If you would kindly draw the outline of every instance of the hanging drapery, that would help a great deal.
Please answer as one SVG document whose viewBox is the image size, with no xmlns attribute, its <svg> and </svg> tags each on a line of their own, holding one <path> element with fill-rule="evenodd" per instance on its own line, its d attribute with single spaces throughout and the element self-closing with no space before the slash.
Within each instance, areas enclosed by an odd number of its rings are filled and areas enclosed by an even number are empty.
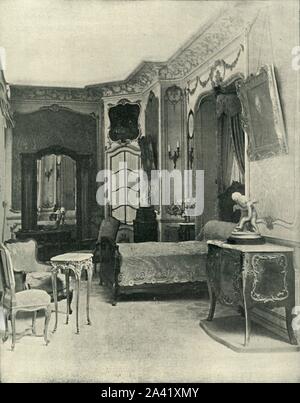
<svg viewBox="0 0 300 403">
<path fill-rule="evenodd" d="M 220 119 L 221 131 L 221 154 L 222 158 L 221 163 L 222 170 L 221 171 L 221 179 L 222 187 L 221 191 L 223 191 L 231 185 L 232 173 L 233 159 L 234 157 L 232 140 L 230 132 L 231 128 L 230 119 L 227 115 L 223 114 Z"/>
<path fill-rule="evenodd" d="M 231 136 L 233 140 L 233 142 L 235 153 L 236 159 L 240 170 L 243 176 L 244 176 L 245 172 L 245 143 L 244 132 L 241 126 L 240 117 L 240 113 L 238 113 L 230 118 L 231 126 Z"/>
<path fill-rule="evenodd" d="M 147 135 L 140 138 L 139 138 L 138 142 L 140 147 L 141 153 L 141 163 L 144 170 L 147 174 L 149 179 L 150 177 L 151 170 L 156 169 L 156 162 L 154 157 L 153 142 L 151 135 Z"/>
<path fill-rule="evenodd" d="M 244 133 L 240 123 L 241 105 L 239 100 L 236 94 L 219 94 L 217 97 L 216 107 L 217 117 L 222 120 L 222 131 L 221 140 L 223 176 L 223 183 L 225 187 L 230 186 L 232 181 L 233 169 L 237 167 L 233 164 L 237 164 L 239 169 L 242 183 L 244 182 L 245 164 L 245 157 L 244 153 L 245 149 L 245 144 Z"/>
</svg>

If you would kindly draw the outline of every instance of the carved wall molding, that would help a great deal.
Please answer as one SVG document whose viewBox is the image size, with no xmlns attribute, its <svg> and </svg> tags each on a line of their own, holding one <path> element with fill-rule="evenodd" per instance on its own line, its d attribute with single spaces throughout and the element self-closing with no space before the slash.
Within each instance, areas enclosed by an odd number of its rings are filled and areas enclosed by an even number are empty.
<svg viewBox="0 0 300 403">
<path fill-rule="evenodd" d="M 121 99 L 117 101 L 119 102 L 113 103 L 109 103 L 107 104 L 108 108 L 114 107 L 114 106 L 118 105 L 122 105 L 129 104 L 133 105 L 137 104 L 141 109 L 142 101 L 140 100 L 136 100 L 132 101 L 128 99 L 124 98 Z"/>
<path fill-rule="evenodd" d="M 186 46 L 172 58 L 170 59 L 165 68 L 160 69 L 160 78 L 165 79 L 181 79 L 185 77 L 194 70 L 209 59 L 220 49 L 227 45 L 234 38 L 242 34 L 245 29 L 256 17 L 258 10 L 250 4 L 247 4 L 247 13 L 243 4 L 231 7 L 221 15 L 216 17 L 215 20 L 188 45 Z M 241 6 L 243 10 L 240 9 Z"/>
<path fill-rule="evenodd" d="M 185 78 L 190 73 L 209 59 L 218 51 L 243 32 L 256 17 L 258 10 L 250 4 L 245 13 L 245 6 L 241 11 L 239 6 L 231 7 L 226 11 L 216 17 L 213 22 L 208 25 L 194 38 L 166 62 L 155 62 L 143 61 L 126 79 L 113 82 L 88 85 L 83 88 L 72 88 L 12 85 L 12 98 L 14 101 L 19 100 L 46 100 L 61 101 L 96 102 L 100 100 L 102 96 L 107 97 L 130 94 L 142 93 L 155 82 L 161 80 L 176 80 Z M 215 64 L 214 68 L 216 74 L 215 78 L 209 77 L 207 82 L 214 80 L 219 80 L 218 74 L 222 75 L 221 69 L 228 69 L 230 65 L 223 60 L 218 60 Z"/>
<path fill-rule="evenodd" d="M 11 110 L 11 108 L 9 98 L 9 88 L 7 84 L 5 82 L 3 77 L 3 81 L 1 78 L 0 85 L 0 110 L 5 120 L 8 127 L 12 127 L 14 126 L 13 117 Z"/>
<path fill-rule="evenodd" d="M 272 302 L 282 301 L 288 298 L 289 294 L 288 286 L 287 281 L 288 269 L 288 265 L 287 256 L 283 254 L 254 254 L 252 257 L 252 264 L 249 268 L 248 273 L 249 276 L 253 275 L 253 281 L 252 285 L 251 296 L 254 301 L 263 302 L 265 303 Z M 259 289 L 258 291 L 258 286 L 262 280 L 261 278 L 262 276 L 270 266 L 264 266 L 264 263 L 269 263 L 272 262 L 276 265 L 281 269 L 280 273 L 281 287 L 278 287 L 274 292 L 267 295 L 263 295 Z"/>
<path fill-rule="evenodd" d="M 184 102 L 184 90 L 176 85 L 172 85 L 165 90 L 164 97 L 164 114 L 163 121 L 164 131 L 163 140 L 164 146 L 162 150 L 162 168 L 166 167 L 169 168 L 171 161 L 168 156 L 167 152 L 168 148 L 168 144 L 173 150 L 178 141 L 180 146 L 180 157 L 178 161 L 179 163 L 180 169 L 184 169 L 185 144 L 184 139 L 185 116 L 184 109 L 185 111 Z"/>
<path fill-rule="evenodd" d="M 47 111 L 56 113 L 63 112 L 67 112 L 72 113 L 77 115 L 88 116 L 94 119 L 99 119 L 99 115 L 98 114 L 94 112 L 88 113 L 78 111 L 68 107 L 63 106 L 59 104 L 53 104 L 51 105 L 43 106 L 37 109 L 30 111 L 23 112 L 15 111 L 13 112 L 13 116 L 14 120 L 16 120 L 18 115 L 30 115 L 38 113 L 42 111 Z"/>
<path fill-rule="evenodd" d="M 142 92 L 159 78 L 159 70 L 163 64 L 160 62 L 142 62 L 134 72 L 126 79 L 122 81 L 100 84 L 96 87 L 101 89 L 103 96 L 107 97 L 112 96 L 126 94 L 133 94 Z"/>
<path fill-rule="evenodd" d="M 226 12 L 216 17 L 214 21 L 203 30 L 185 46 L 166 62 L 142 62 L 134 72 L 126 79 L 122 81 L 101 84 L 91 87 L 85 88 L 97 88 L 102 91 L 104 97 L 119 95 L 142 93 L 156 81 L 163 80 L 174 80 L 183 79 L 194 70 L 208 60 L 218 51 L 239 35 L 244 34 L 245 29 L 254 21 L 259 11 L 250 4 L 247 11 L 240 10 L 239 6 L 232 7 Z M 221 72 L 222 68 L 228 69 L 230 65 L 223 60 L 216 61 L 215 70 Z M 215 76 L 215 81 L 219 78 Z"/>
<path fill-rule="evenodd" d="M 57 113 L 63 111 L 64 111 L 80 115 L 89 116 L 95 119 L 99 118 L 99 115 L 94 112 L 90 113 L 86 113 L 77 111 L 67 107 L 57 104 L 53 104 L 48 106 L 43 106 L 39 108 L 39 111 L 49 111 Z M 35 112 L 31 112 L 29 113 L 33 113 Z"/>
<path fill-rule="evenodd" d="M 198 75 L 195 79 L 195 83 L 193 88 L 191 88 L 191 83 L 189 80 L 186 90 L 187 97 L 194 95 L 199 85 L 204 89 L 210 81 L 210 83 L 212 88 L 218 87 L 223 84 L 226 73 L 228 70 L 231 71 L 235 68 L 240 58 L 241 53 L 244 51 L 244 47 L 241 43 L 238 52 L 234 60 L 230 64 L 223 59 L 216 60 L 211 67 L 207 78 L 203 82 Z"/>
<path fill-rule="evenodd" d="M 70 101 L 85 102 L 96 102 L 100 100 L 102 96 L 101 88 L 74 88 L 52 87 L 29 86 L 13 85 L 11 87 L 11 99 L 14 101 L 48 101 L 50 100 L 64 102 Z"/>
</svg>

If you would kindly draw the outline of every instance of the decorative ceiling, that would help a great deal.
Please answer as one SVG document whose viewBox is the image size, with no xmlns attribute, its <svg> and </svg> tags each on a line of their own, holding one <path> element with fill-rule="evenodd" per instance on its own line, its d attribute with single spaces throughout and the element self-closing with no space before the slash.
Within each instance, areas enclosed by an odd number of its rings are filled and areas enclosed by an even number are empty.
<svg viewBox="0 0 300 403">
<path fill-rule="evenodd" d="M 166 1 L 162 0 L 134 1 L 72 0 L 0 0 L 0 46 L 6 50 L 6 78 L 9 83 L 24 85 L 71 87 L 82 87 L 93 84 L 124 80 L 143 61 L 167 61 L 177 50 L 184 43 L 210 18 L 217 14 L 222 7 L 224 1 Z M 153 74 L 151 63 L 147 63 L 138 79 L 133 79 L 130 85 L 138 89 L 144 80 L 148 81 Z"/>
<path fill-rule="evenodd" d="M 88 85 L 83 88 L 58 88 L 48 87 L 12 86 L 12 97 L 20 99 L 49 99 L 65 101 L 72 100 L 95 102 L 103 96 L 123 95 L 140 93 L 144 91 L 157 80 L 174 80 L 181 79 L 185 77 L 202 64 L 211 58 L 217 51 L 223 47 L 235 37 L 243 33 L 245 28 L 252 22 L 257 12 L 257 2 L 253 1 L 249 2 L 248 1 L 230 3 L 230 7 L 222 8 L 219 7 L 214 17 L 209 19 L 201 28 L 197 33 L 190 37 L 188 41 L 178 49 L 178 47 L 172 56 L 164 62 L 157 62 L 147 61 L 141 62 L 129 76 L 121 81 L 103 82 L 103 81 L 98 84 Z M 128 53 L 133 45 L 128 40 Z M 127 58 L 120 58 L 121 65 Z M 206 2 L 201 2 L 203 7 Z"/>
</svg>

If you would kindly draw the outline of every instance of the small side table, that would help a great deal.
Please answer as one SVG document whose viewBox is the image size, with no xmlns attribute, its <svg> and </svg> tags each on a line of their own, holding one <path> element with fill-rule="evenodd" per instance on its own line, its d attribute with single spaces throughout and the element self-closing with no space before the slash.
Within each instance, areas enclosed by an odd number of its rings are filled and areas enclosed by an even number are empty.
<svg viewBox="0 0 300 403">
<path fill-rule="evenodd" d="M 179 241 L 185 241 L 194 240 L 195 238 L 195 224 L 192 222 L 183 222 L 179 224 L 178 235 Z"/>
<path fill-rule="evenodd" d="M 79 308 L 80 286 L 81 276 L 82 270 L 86 270 L 87 274 L 87 303 L 86 308 L 87 320 L 87 324 L 91 326 L 91 321 L 89 315 L 89 303 L 93 269 L 93 264 L 92 260 L 93 254 L 89 253 L 66 253 L 51 258 L 52 272 L 52 279 L 53 293 L 55 308 L 55 325 L 53 331 L 54 333 L 57 329 L 58 317 L 57 284 L 56 280 L 58 272 L 61 271 L 65 273 L 66 279 L 67 307 L 66 325 L 68 324 L 69 318 L 69 280 L 70 270 L 74 273 L 75 279 L 76 305 L 76 333 L 79 334 Z"/>
<path fill-rule="evenodd" d="M 206 269 L 210 299 L 210 309 L 207 321 L 213 320 L 217 301 L 229 306 L 240 306 L 244 309 L 245 317 L 245 335 L 244 346 L 249 345 L 251 330 L 251 309 L 258 305 L 270 308 L 285 307 L 287 330 L 291 345 L 298 345 L 292 326 L 292 310 L 295 305 L 295 275 L 293 265 L 293 248 L 267 243 L 263 245 L 233 245 L 223 241 L 207 241 L 208 247 L 208 252 Z"/>
</svg>

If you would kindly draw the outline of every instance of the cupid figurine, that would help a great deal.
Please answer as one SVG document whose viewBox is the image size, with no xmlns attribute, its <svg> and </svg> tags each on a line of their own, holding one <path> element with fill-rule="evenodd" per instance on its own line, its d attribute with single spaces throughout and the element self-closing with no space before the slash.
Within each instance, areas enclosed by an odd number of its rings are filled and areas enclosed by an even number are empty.
<svg viewBox="0 0 300 403">
<path fill-rule="evenodd" d="M 241 243 L 245 244 L 250 243 L 260 244 L 265 242 L 263 237 L 260 235 L 259 230 L 257 224 L 257 219 L 258 217 L 255 205 L 258 202 L 254 200 L 250 200 L 245 196 L 238 192 L 234 192 L 232 195 L 232 200 L 236 203 L 233 207 L 233 211 L 241 210 L 241 216 L 240 220 L 238 224 L 233 231 L 231 237 L 227 240 L 231 243 Z"/>
</svg>

